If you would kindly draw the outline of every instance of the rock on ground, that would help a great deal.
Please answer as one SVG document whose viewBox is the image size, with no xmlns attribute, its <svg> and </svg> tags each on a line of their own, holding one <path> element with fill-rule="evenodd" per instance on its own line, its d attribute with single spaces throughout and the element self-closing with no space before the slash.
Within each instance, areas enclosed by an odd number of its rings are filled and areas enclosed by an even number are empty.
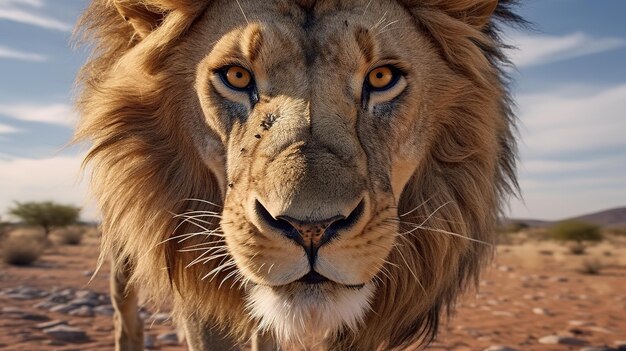
<svg viewBox="0 0 626 351">
<path fill-rule="evenodd" d="M 85 342 L 89 340 L 87 334 L 79 328 L 72 327 L 65 325 L 59 325 L 54 327 L 45 329 L 44 328 L 43 333 L 47 335 L 51 338 L 55 340 L 66 342 L 78 343 Z"/>
<path fill-rule="evenodd" d="M 575 346 L 585 345 L 587 343 L 585 340 L 564 336 L 553 335 L 549 335 L 541 338 L 537 341 L 541 344 L 555 344 Z"/>
</svg>

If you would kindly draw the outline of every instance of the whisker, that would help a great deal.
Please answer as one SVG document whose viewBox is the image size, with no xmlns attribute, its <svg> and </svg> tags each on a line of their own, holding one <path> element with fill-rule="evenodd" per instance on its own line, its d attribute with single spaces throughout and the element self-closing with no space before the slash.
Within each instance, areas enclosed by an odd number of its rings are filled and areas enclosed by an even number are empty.
<svg viewBox="0 0 626 351">
<path fill-rule="evenodd" d="M 493 247 L 493 244 L 487 242 L 472 238 L 467 236 L 452 232 L 441 229 L 440 229 L 428 227 L 421 226 L 423 227 L 416 228 L 413 230 L 421 229 L 429 231 L 432 231 L 447 234 L 464 239 L 491 247 Z"/>
<path fill-rule="evenodd" d="M 188 268 L 200 262 L 204 263 L 205 264 L 215 259 L 227 256 L 230 254 L 227 252 L 222 254 L 216 255 L 211 255 L 210 257 L 204 258 L 205 255 L 211 251 L 207 251 L 198 257 L 188 264 L 185 268 Z"/>
<path fill-rule="evenodd" d="M 222 208 L 222 206 L 220 205 L 206 200 L 194 198 L 187 198 L 179 201 L 195 201 L 212 205 L 217 207 Z"/>
<path fill-rule="evenodd" d="M 215 276 L 210 280 L 212 281 L 217 274 L 222 270 L 228 267 L 235 265 L 235 263 L 234 259 L 231 258 L 231 259 L 226 262 L 227 263 L 221 264 L 219 265 L 204 276 L 200 279 L 203 280 L 212 275 Z"/>
<path fill-rule="evenodd" d="M 427 199 L 419 205 L 413 209 L 403 214 L 400 214 L 399 217 L 403 217 L 408 215 L 412 213 L 420 208 L 426 204 L 431 200 L 433 199 L 434 195 Z"/>
<path fill-rule="evenodd" d="M 236 0 L 236 1 L 247 24 L 249 24 L 249 22 L 247 17 L 239 1 L 240 0 Z"/>
<path fill-rule="evenodd" d="M 220 283 L 218 287 L 218 289 L 220 289 L 224 282 L 228 280 L 228 279 L 234 275 L 235 275 L 239 273 L 238 270 L 234 270 L 226 276 Z"/>
<path fill-rule="evenodd" d="M 398 20 L 394 20 L 396 21 L 392 21 L 387 24 L 381 28 L 377 31 L 377 34 L 382 33 L 380 32 L 384 31 L 384 29 L 389 27 L 389 26 L 394 24 L 400 21 Z"/>
<path fill-rule="evenodd" d="M 362 15 L 362 18 L 364 18 L 364 17 L 373 1 L 374 0 L 370 0 L 366 6 Z"/>
<path fill-rule="evenodd" d="M 174 218 L 186 216 L 190 215 L 201 214 L 206 214 L 208 218 L 209 214 L 210 215 L 217 218 L 222 218 L 221 214 L 218 212 L 207 211 L 201 210 L 189 210 L 189 211 L 179 214 L 175 215 Z"/>
<path fill-rule="evenodd" d="M 402 253 L 402 251 L 401 250 L 397 250 L 397 251 L 399 255 L 405 263 L 405 264 L 407 268 L 423 291 L 426 295 L 426 291 L 424 287 L 419 279 L 416 274 L 410 266 L 408 262 Z"/>
<path fill-rule="evenodd" d="M 179 252 L 191 252 L 202 251 L 218 249 L 223 249 L 228 248 L 225 246 L 219 246 L 215 247 L 209 247 L 191 248 L 185 248 L 177 250 Z"/>
</svg>

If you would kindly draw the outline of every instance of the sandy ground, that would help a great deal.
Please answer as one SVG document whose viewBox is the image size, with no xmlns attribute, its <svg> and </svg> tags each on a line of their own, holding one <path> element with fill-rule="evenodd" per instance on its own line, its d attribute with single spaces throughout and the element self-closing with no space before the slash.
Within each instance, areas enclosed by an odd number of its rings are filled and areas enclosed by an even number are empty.
<svg viewBox="0 0 626 351">
<path fill-rule="evenodd" d="M 626 348 L 626 244 L 604 243 L 593 248 L 584 256 L 570 256 L 564 247 L 548 242 L 499 246 L 496 260 L 484 276 L 478 294 L 472 293 L 464 297 L 452 319 L 442 325 L 440 336 L 428 349 L 433 350 L 483 350 L 496 345 L 503 345 L 518 350 L 583 350 L 587 347 L 607 346 L 617 350 L 620 343 Z M 18 299 L 10 293 L 17 288 L 33 288 L 40 291 L 42 295 L 61 292 L 67 288 L 106 294 L 108 289 L 108 266 L 88 285 L 89 273 L 94 270 L 98 247 L 96 238 L 90 238 L 79 246 L 55 246 L 47 250 L 41 260 L 32 267 L 13 267 L 0 262 L 0 350 L 112 350 L 113 344 L 111 316 L 97 314 L 91 317 L 72 316 L 62 312 L 52 312 L 40 306 L 46 297 Z M 87 333 L 88 341 L 80 343 L 62 342 L 54 340 L 40 329 L 41 322 L 60 320 Z M 157 339 L 175 330 L 169 321 L 153 322 L 146 312 L 146 334 L 156 350 L 186 350 L 185 346 Z M 599 275 L 583 274 L 577 271 L 585 260 L 599 260 L 603 266 Z M 539 340 L 548 335 L 558 335 L 576 339 L 579 345 L 542 344 Z"/>
</svg>

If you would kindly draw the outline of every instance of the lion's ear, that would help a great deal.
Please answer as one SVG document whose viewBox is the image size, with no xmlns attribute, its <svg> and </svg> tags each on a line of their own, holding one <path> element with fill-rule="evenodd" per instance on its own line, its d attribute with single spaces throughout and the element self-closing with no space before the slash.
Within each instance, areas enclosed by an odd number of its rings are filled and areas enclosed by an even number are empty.
<svg viewBox="0 0 626 351">
<path fill-rule="evenodd" d="M 140 38 L 144 38 L 154 30 L 159 27 L 167 15 L 174 11 L 179 11 L 191 13 L 198 7 L 198 3 L 202 3 L 201 1 L 185 0 L 110 0 L 124 20 L 133 27 L 134 31 Z"/>
<path fill-rule="evenodd" d="M 451 17 L 461 21 L 479 30 L 487 25 L 492 15 L 495 11 L 498 5 L 498 0 L 413 0 L 401 0 L 407 7 L 421 11 L 436 10 L 442 12 Z"/>
</svg>

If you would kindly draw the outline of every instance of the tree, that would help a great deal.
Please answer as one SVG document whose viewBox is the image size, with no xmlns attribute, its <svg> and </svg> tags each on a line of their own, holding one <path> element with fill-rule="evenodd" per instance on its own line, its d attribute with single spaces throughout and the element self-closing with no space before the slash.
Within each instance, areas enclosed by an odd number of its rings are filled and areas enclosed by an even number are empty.
<svg viewBox="0 0 626 351">
<path fill-rule="evenodd" d="M 19 218 L 26 224 L 43 226 L 44 231 L 47 238 L 51 230 L 56 227 L 63 227 L 77 222 L 81 208 L 70 205 L 59 204 L 49 201 L 44 202 L 23 202 L 25 203 L 16 202 L 14 207 L 9 209 L 9 214 Z"/>
</svg>

